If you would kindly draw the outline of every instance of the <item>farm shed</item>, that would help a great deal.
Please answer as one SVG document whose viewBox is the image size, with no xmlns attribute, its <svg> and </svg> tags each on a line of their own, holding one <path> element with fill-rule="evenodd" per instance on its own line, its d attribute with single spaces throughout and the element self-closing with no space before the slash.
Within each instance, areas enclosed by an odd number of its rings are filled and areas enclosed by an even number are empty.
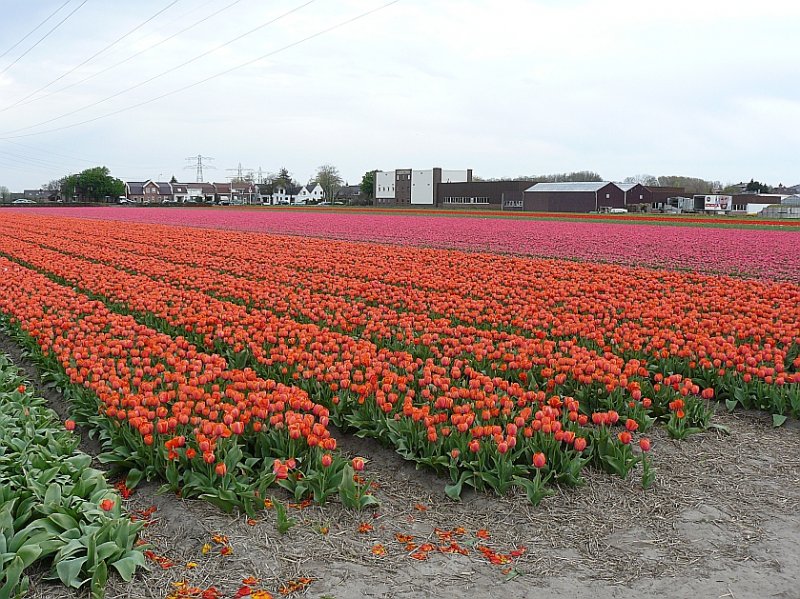
<svg viewBox="0 0 800 599">
<path fill-rule="evenodd" d="M 523 192 L 532 185 L 530 181 L 468 181 L 470 182 L 439 183 L 437 193 L 438 201 L 440 206 L 457 208 L 470 207 L 483 207 L 481 208 L 519 210 L 523 209 Z"/>
<path fill-rule="evenodd" d="M 566 182 L 564 183 L 538 183 L 526 189 L 523 198 L 525 211 L 542 212 L 561 212 L 586 213 L 609 208 L 625 208 L 625 192 L 612 182 Z"/>
<path fill-rule="evenodd" d="M 642 204 L 652 204 L 652 192 L 645 186 L 639 183 L 623 183 L 617 185 L 625 193 L 625 206 L 632 206 Z"/>
</svg>

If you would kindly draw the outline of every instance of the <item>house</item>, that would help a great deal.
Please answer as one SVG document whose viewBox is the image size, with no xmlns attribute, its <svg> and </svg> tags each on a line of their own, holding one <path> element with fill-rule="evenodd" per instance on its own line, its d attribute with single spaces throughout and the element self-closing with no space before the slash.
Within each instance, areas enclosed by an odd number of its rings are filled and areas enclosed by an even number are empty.
<svg viewBox="0 0 800 599">
<path fill-rule="evenodd" d="M 275 183 L 272 188 L 272 193 L 264 197 L 268 199 L 268 203 L 273 205 L 286 204 L 294 204 L 301 187 L 283 183 Z"/>
<path fill-rule="evenodd" d="M 128 199 L 134 202 L 139 203 L 143 203 L 145 200 L 144 191 L 143 189 L 146 182 L 126 182 L 125 185 L 126 189 L 125 194 Z"/>
<path fill-rule="evenodd" d="M 538 183 L 526 189 L 523 195 L 523 207 L 524 211 L 543 212 L 567 212 L 580 213 L 597 212 L 614 208 L 625 208 L 625 192 L 612 182 L 564 182 L 562 183 Z"/>
<path fill-rule="evenodd" d="M 212 183 L 213 189 L 214 187 L 215 201 L 217 203 L 230 203 L 232 199 L 231 183 Z"/>
<path fill-rule="evenodd" d="M 173 201 L 173 196 L 171 184 L 168 182 L 157 182 L 149 180 L 142 183 L 142 192 L 143 202 L 148 204 L 169 203 Z"/>
<path fill-rule="evenodd" d="M 253 204 L 258 194 L 256 184 L 248 181 L 242 181 L 234 182 L 232 181 L 230 185 L 231 201 L 235 204 Z"/>
<path fill-rule="evenodd" d="M 179 203 L 183 203 L 187 201 L 190 197 L 188 191 L 187 185 L 179 183 L 171 183 L 172 193 L 172 198 L 174 202 Z"/>
<path fill-rule="evenodd" d="M 212 184 L 208 183 L 185 183 L 188 198 L 196 202 L 213 202 L 215 199 L 215 190 Z"/>
<path fill-rule="evenodd" d="M 23 198 L 26 199 L 32 200 L 37 202 L 49 200 L 52 192 L 42 189 L 24 189 L 23 192 Z"/>
<path fill-rule="evenodd" d="M 510 181 L 487 181 L 445 182 L 439 183 L 437 191 L 437 205 L 450 208 L 458 208 L 471 207 L 502 210 L 523 210 L 523 192 L 533 184 L 529 181 L 515 180 Z"/>
<path fill-rule="evenodd" d="M 352 203 L 356 202 L 362 199 L 361 189 L 359 185 L 345 185 L 338 190 L 335 194 L 334 199 L 339 202 Z"/>
<path fill-rule="evenodd" d="M 297 194 L 295 202 L 297 204 L 303 204 L 311 202 L 316 203 L 325 199 L 325 194 L 321 185 L 317 182 L 313 182 L 301 187 Z"/>
<path fill-rule="evenodd" d="M 383 204 L 433 206 L 439 204 L 437 195 L 439 184 L 444 183 L 467 182 L 472 181 L 472 170 L 447 170 L 439 167 L 425 170 L 403 169 L 396 169 L 392 171 L 375 171 L 375 179 L 374 196 L 376 205 Z"/>
</svg>

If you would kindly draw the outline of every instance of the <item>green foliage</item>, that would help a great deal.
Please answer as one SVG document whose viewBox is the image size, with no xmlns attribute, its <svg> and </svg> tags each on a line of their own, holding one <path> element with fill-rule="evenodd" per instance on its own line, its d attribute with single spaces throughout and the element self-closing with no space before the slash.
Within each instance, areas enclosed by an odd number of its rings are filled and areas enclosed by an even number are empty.
<svg viewBox="0 0 800 599">
<path fill-rule="evenodd" d="M 100 471 L 90 468 L 91 457 L 77 451 L 78 437 L 62 428 L 54 412 L 47 407 L 43 399 L 34 397 L 8 358 L 0 354 L 0 599 L 22 596 L 30 585 L 24 571 L 35 564 L 50 566 L 49 576 L 74 589 L 89 585 L 92 597 L 102 598 L 110 566 L 125 580 L 131 580 L 137 568 L 144 566 L 144 556 L 135 543 L 141 524 L 132 522 L 121 514 L 119 499 Z M 104 510 L 99 506 L 107 498 L 114 503 L 110 511 Z"/>
<path fill-rule="evenodd" d="M 682 176 L 659 176 L 658 181 L 660 186 L 673 187 L 683 187 L 687 194 L 702 194 L 712 192 L 714 186 L 713 182 L 699 178 Z"/>
<path fill-rule="evenodd" d="M 125 185 L 121 180 L 111 177 L 109 169 L 105 167 L 93 167 L 78 174 L 66 176 L 62 182 L 62 193 L 67 198 L 76 197 L 81 200 L 101 200 L 108 197 L 113 199 L 125 194 Z"/>
<path fill-rule="evenodd" d="M 276 513 L 276 528 L 281 535 L 286 534 L 291 528 L 297 524 L 296 519 L 288 516 L 286 507 L 279 501 L 273 498 L 271 500 Z"/>
<path fill-rule="evenodd" d="M 760 193 L 768 193 L 772 191 L 772 188 L 768 185 L 752 179 L 747 185 L 745 189 L 747 192 Z"/>
<path fill-rule="evenodd" d="M 370 199 L 374 199 L 375 183 L 375 177 L 376 171 L 372 170 L 365 173 L 360 184 L 360 189 L 361 193 L 365 198 Z"/>
<path fill-rule="evenodd" d="M 600 175 L 593 171 L 587 171 L 582 171 L 569 172 L 561 173 L 556 173 L 543 175 L 523 176 L 517 178 L 521 180 L 527 180 L 533 182 L 546 182 L 550 183 L 561 182 L 601 182 L 606 180 Z"/>
</svg>

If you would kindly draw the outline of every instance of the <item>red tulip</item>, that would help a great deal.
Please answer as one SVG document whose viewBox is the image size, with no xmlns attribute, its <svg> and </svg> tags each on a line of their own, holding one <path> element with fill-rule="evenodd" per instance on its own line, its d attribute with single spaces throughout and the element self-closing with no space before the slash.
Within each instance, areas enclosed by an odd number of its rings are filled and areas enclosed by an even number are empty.
<svg viewBox="0 0 800 599">
<path fill-rule="evenodd" d="M 69 419 L 64 422 L 65 429 L 69 431 L 74 431 L 76 427 L 76 424 L 74 420 Z"/>
<path fill-rule="evenodd" d="M 546 464 L 546 457 L 544 453 L 540 452 L 537 452 L 533 454 L 532 462 L 535 468 L 539 469 L 543 468 Z"/>
<path fill-rule="evenodd" d="M 108 512 L 109 511 L 113 510 L 113 509 L 115 505 L 115 501 L 111 499 L 104 499 L 100 504 L 101 509 Z"/>
</svg>

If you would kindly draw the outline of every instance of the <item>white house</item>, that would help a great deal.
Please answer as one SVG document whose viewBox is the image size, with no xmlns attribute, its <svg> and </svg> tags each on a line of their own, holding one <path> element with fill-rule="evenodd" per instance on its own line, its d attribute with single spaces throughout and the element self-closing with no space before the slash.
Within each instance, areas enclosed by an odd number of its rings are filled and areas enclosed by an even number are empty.
<svg viewBox="0 0 800 599">
<path fill-rule="evenodd" d="M 309 183 L 308 185 L 302 186 L 298 192 L 294 203 L 299 204 L 304 204 L 310 202 L 318 202 L 323 200 L 325 195 L 323 189 L 319 183 Z"/>
<path fill-rule="evenodd" d="M 274 205 L 281 204 L 294 204 L 300 189 L 299 187 L 291 185 L 276 184 L 273 188 L 272 193 L 261 197 L 270 204 Z"/>
</svg>

